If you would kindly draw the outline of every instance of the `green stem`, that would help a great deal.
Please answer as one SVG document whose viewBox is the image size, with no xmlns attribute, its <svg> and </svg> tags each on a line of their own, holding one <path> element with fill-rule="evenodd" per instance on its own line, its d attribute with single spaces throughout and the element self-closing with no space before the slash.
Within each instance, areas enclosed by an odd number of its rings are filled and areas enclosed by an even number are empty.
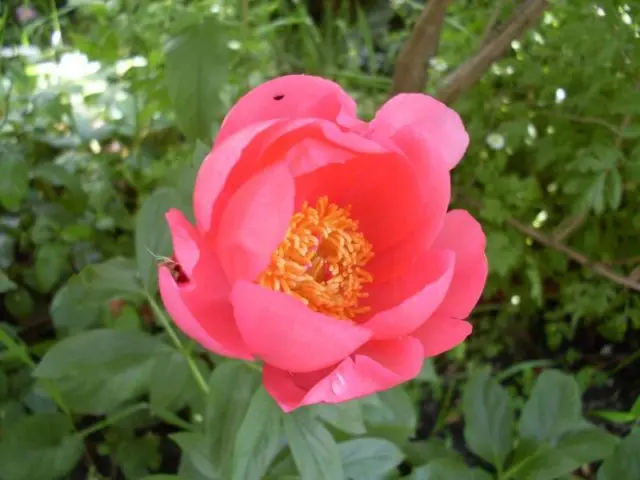
<svg viewBox="0 0 640 480">
<path fill-rule="evenodd" d="M 159 306 L 155 299 L 151 295 L 147 295 L 148 301 L 156 317 L 166 331 L 175 347 L 184 355 L 187 360 L 190 369 L 199 387 L 206 396 L 210 392 L 207 384 L 195 362 L 184 345 L 179 338 L 171 325 L 171 322 L 165 313 Z"/>
<path fill-rule="evenodd" d="M 83 438 L 108 427 L 121 420 L 133 414 L 143 410 L 146 410 L 150 407 L 145 403 L 139 403 L 130 406 L 90 426 L 78 432 L 78 435 Z"/>
<path fill-rule="evenodd" d="M 432 433 L 433 436 L 438 432 L 444 427 L 447 417 L 455 388 L 455 381 L 454 379 L 445 392 L 439 413 L 438 414 Z"/>
<path fill-rule="evenodd" d="M 61 27 L 59 19 L 57 7 L 54 0 L 50 0 L 51 14 L 52 22 L 55 30 L 61 35 Z"/>
<path fill-rule="evenodd" d="M 166 423 L 176 426 L 182 429 L 187 431 L 191 431 L 194 429 L 194 425 L 181 418 L 172 412 L 163 410 L 161 411 L 155 411 L 153 412 L 155 415 Z"/>
</svg>

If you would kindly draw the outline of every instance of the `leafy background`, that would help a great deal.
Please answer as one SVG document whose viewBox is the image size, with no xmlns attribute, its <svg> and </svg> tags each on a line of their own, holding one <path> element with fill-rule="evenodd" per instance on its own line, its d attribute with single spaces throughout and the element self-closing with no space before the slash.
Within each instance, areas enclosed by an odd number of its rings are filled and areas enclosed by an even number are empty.
<svg viewBox="0 0 640 480">
<path fill-rule="evenodd" d="M 0 73 L 0 479 L 305 479 L 559 479 L 636 480 L 640 477 L 640 374 L 640 212 L 640 66 L 638 6 L 613 0 L 491 1 L 428 1 L 426 7 L 448 3 L 436 55 L 429 55 L 427 92 L 446 97 L 463 116 L 473 139 L 465 160 L 454 172 L 454 206 L 470 209 L 487 230 L 491 272 L 485 295 L 473 315 L 474 333 L 467 343 L 425 364 L 419 378 L 408 385 L 339 406 L 313 406 L 284 416 L 259 385 L 259 371 L 202 351 L 173 328 L 157 301 L 155 264 L 171 251 L 163 214 L 172 205 L 188 211 L 194 177 L 224 113 L 241 94 L 269 78 L 292 71 L 319 74 L 340 82 L 358 102 L 362 118 L 370 118 L 405 75 L 423 72 L 424 55 L 394 68 L 400 52 L 420 25 L 421 1 L 196 0 L 192 1 L 110 0 L 2 2 Z M 519 16 L 518 5 L 547 7 L 505 44 L 507 48 L 453 98 L 444 95 L 461 66 L 474 59 Z"/>
</svg>

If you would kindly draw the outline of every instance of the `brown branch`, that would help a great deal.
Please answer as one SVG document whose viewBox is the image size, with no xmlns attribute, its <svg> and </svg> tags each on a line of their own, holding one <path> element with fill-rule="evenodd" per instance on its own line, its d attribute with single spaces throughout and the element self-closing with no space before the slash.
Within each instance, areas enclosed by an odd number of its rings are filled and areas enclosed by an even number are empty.
<svg viewBox="0 0 640 480">
<path fill-rule="evenodd" d="M 498 28 L 500 15 L 504 8 L 505 0 L 495 0 L 495 5 L 491 13 L 489 20 L 486 25 L 481 43 L 483 45 L 487 43 L 494 38 L 499 32 Z"/>
<path fill-rule="evenodd" d="M 557 112 L 551 111 L 537 111 L 538 114 L 544 115 L 552 117 L 561 118 L 576 122 L 576 123 L 591 124 L 599 125 L 606 128 L 610 131 L 617 136 L 621 136 L 621 131 L 614 125 L 610 123 L 605 120 L 595 117 L 588 117 L 566 113 Z"/>
<path fill-rule="evenodd" d="M 612 270 L 602 263 L 592 261 L 583 254 L 572 249 L 566 245 L 552 238 L 547 236 L 541 232 L 514 219 L 508 219 L 506 222 L 522 233 L 542 244 L 564 254 L 577 263 L 599 275 L 627 288 L 640 292 L 640 283 L 633 274 L 625 277 Z"/>
<path fill-rule="evenodd" d="M 410 35 L 409 39 L 405 42 L 397 59 L 393 78 L 392 95 L 404 92 L 422 92 L 427 82 L 429 61 L 436 53 L 439 45 L 440 35 L 447 8 L 452 0 L 428 0 L 417 21 Z"/>
<path fill-rule="evenodd" d="M 526 30 L 536 23 L 548 4 L 548 0 L 525 0 L 516 10 L 498 33 L 486 43 L 482 45 L 476 53 L 445 78 L 444 83 L 437 93 L 437 97 L 445 103 L 452 103 L 467 89 L 479 81 L 494 62 L 504 55 L 513 40 L 520 37 Z"/>
<path fill-rule="evenodd" d="M 635 256 L 627 258 L 619 259 L 618 259 L 602 262 L 603 264 L 608 265 L 627 265 L 640 263 L 640 256 Z"/>
<path fill-rule="evenodd" d="M 583 212 L 568 218 L 561 222 L 554 230 L 552 234 L 552 237 L 555 241 L 560 242 L 566 239 L 571 234 L 576 230 L 583 224 L 587 217 L 587 213 Z"/>
</svg>

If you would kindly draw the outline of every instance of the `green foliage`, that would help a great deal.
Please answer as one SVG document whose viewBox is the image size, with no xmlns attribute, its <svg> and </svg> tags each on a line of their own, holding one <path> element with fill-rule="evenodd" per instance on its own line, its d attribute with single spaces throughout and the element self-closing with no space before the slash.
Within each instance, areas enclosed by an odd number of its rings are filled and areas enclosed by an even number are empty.
<svg viewBox="0 0 640 480">
<path fill-rule="evenodd" d="M 220 89 L 228 79 L 227 69 L 229 52 L 227 47 L 224 27 L 213 15 L 209 15 L 198 22 L 187 26 L 183 32 L 172 38 L 166 48 L 166 79 L 170 97 L 176 113 L 178 125 L 189 137 L 207 142 L 211 141 L 213 125 L 220 112 Z"/>
<path fill-rule="evenodd" d="M 341 460 L 339 447 L 329 432 L 318 419 L 307 411 L 303 410 L 293 412 L 283 418 L 284 430 L 293 458 L 298 469 L 302 480 L 322 478 L 345 478 L 344 470 Z"/>
<path fill-rule="evenodd" d="M 464 435 L 466 441 L 473 452 L 494 465 L 497 469 L 501 469 L 513 443 L 514 417 L 513 407 L 508 392 L 490 377 L 489 371 L 483 371 L 473 376 L 468 382 L 465 388 L 463 400 L 463 411 L 466 419 Z"/>
<path fill-rule="evenodd" d="M 59 342 L 44 356 L 32 374 L 38 379 L 55 381 L 67 405 L 75 412 L 95 414 L 108 413 L 123 403 L 136 397 L 147 388 L 156 357 L 169 354 L 171 350 L 156 338 L 142 332 L 105 329 L 96 329 L 70 337 Z"/>
<path fill-rule="evenodd" d="M 82 438 L 73 433 L 73 426 L 71 422 L 65 415 L 58 413 L 52 414 L 42 414 L 26 417 L 14 423 L 10 428 L 3 432 L 3 438 L 0 442 L 0 473 L 3 479 L 12 480 L 30 480 L 36 478 L 46 480 L 54 480 L 68 474 L 79 460 L 83 452 Z"/>
</svg>

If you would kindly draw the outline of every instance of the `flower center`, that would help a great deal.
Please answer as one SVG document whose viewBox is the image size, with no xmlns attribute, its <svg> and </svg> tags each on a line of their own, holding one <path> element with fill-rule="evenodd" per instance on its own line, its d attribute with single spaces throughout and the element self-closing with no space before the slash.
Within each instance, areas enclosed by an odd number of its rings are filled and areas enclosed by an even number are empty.
<svg viewBox="0 0 640 480">
<path fill-rule="evenodd" d="M 372 246 L 365 238 L 359 228 L 358 222 L 350 217 L 350 207 L 342 208 L 328 201 L 328 197 L 321 197 L 313 208 L 306 201 L 299 212 L 293 215 L 285 238 L 273 254 L 271 263 L 259 278 L 260 285 L 295 296 L 313 310 L 341 319 L 351 319 L 358 315 L 368 311 L 369 307 L 360 305 L 360 300 L 368 295 L 363 290 L 363 286 L 373 281 L 372 275 L 364 268 L 373 256 Z"/>
</svg>

